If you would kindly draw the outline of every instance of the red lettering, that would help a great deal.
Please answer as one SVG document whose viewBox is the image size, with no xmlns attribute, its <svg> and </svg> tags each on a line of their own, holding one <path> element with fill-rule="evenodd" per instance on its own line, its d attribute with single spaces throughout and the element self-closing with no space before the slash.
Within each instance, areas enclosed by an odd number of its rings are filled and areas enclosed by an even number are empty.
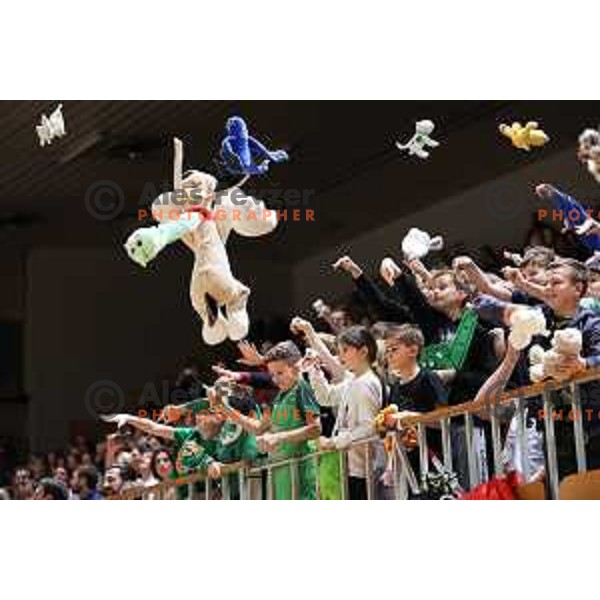
<svg viewBox="0 0 600 600">
<path fill-rule="evenodd" d="M 176 408 L 172 408 L 172 409 L 168 411 L 167 416 L 169 421 L 178 421 L 181 417 L 181 412 L 180 410 Z"/>
</svg>

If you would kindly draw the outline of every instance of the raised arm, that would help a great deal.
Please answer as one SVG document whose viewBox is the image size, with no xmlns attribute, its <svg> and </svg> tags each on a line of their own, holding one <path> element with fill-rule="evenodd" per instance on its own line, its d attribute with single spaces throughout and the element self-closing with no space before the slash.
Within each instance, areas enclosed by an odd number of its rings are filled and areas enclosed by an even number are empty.
<svg viewBox="0 0 600 600">
<path fill-rule="evenodd" d="M 539 300 L 545 302 L 548 300 L 549 294 L 547 286 L 536 284 L 525 279 L 519 269 L 517 269 L 508 267 L 504 269 L 505 277 L 506 277 L 513 281 L 513 282 L 518 289 Z"/>
<path fill-rule="evenodd" d="M 290 327 L 291 331 L 296 334 L 304 334 L 307 344 L 317 352 L 325 368 L 331 373 L 332 381 L 341 381 L 345 374 L 345 370 L 336 358 L 331 353 L 325 344 L 315 331 L 312 325 L 309 321 L 296 317 L 292 321 Z"/>
<path fill-rule="evenodd" d="M 306 369 L 312 389 L 314 390 L 315 396 L 320 406 L 326 406 L 330 407 L 340 405 L 342 398 L 342 390 L 345 386 L 347 382 L 343 381 L 336 384 L 329 383 L 320 367 L 313 365 L 310 368 Z"/>
<path fill-rule="evenodd" d="M 410 269 L 414 276 L 420 278 L 425 285 L 429 286 L 432 280 L 432 276 L 431 272 L 427 269 L 420 259 L 414 259 L 405 261 L 405 265 Z"/>
<path fill-rule="evenodd" d="M 274 387 L 271 375 L 265 371 L 260 371 L 256 372 L 250 371 L 237 372 L 226 369 L 216 365 L 211 368 L 219 377 L 221 379 L 250 386 L 259 389 L 270 389 Z"/>
<path fill-rule="evenodd" d="M 150 419 L 142 418 L 127 414 L 120 414 L 104 419 L 105 421 L 114 423 L 121 427 L 127 424 L 155 436 L 171 440 L 174 439 L 174 428 L 166 425 L 159 424 Z"/>
<path fill-rule="evenodd" d="M 361 293 L 369 305 L 385 320 L 403 322 L 410 321 L 410 314 L 404 304 L 387 295 L 368 277 L 364 274 L 362 269 L 348 256 L 343 256 L 333 264 L 333 269 L 350 274 L 357 288 Z M 382 268 L 386 274 L 385 277 L 388 284 L 392 285 L 396 274 L 387 276 L 389 263 L 388 261 L 386 268 Z"/>
<path fill-rule="evenodd" d="M 269 413 L 265 412 L 260 420 L 243 414 L 229 405 L 222 396 L 218 394 L 214 388 L 208 388 L 208 396 L 211 406 L 222 414 L 226 415 L 228 419 L 238 424 L 247 432 L 253 435 L 260 435 L 267 431 L 271 425 L 271 419 Z"/>
<path fill-rule="evenodd" d="M 461 256 L 454 259 L 453 264 L 453 269 L 463 271 L 476 288 L 481 292 L 507 302 L 511 300 L 512 294 L 511 290 L 499 283 L 492 282 L 472 259 L 467 256 Z"/>
<path fill-rule="evenodd" d="M 507 384 L 518 361 L 520 353 L 511 344 L 507 344 L 507 348 L 506 353 L 501 363 L 483 384 L 478 391 L 474 401 L 476 402 L 486 400 L 484 409 L 477 414 L 483 418 L 489 418 L 488 406 L 505 390 Z"/>
</svg>

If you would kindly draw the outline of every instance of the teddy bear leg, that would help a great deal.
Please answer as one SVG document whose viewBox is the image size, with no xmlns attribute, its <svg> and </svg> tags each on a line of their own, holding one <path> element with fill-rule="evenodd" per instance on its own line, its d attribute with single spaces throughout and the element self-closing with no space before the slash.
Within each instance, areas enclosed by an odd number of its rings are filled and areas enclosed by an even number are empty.
<svg viewBox="0 0 600 600">
<path fill-rule="evenodd" d="M 219 313 L 217 318 L 213 325 L 209 325 L 208 321 L 204 321 L 202 331 L 202 337 L 206 344 L 211 345 L 217 345 L 223 342 L 227 338 L 228 332 L 225 320 L 221 314 Z"/>
<path fill-rule="evenodd" d="M 247 336 L 250 324 L 247 309 L 247 303 L 250 292 L 249 288 L 240 284 L 240 288 L 233 300 L 227 303 L 225 308 L 227 316 L 226 323 L 227 332 L 228 336 L 231 340 L 236 341 L 243 339 Z"/>
<path fill-rule="evenodd" d="M 424 150 L 422 146 L 418 145 L 416 145 L 412 148 L 412 152 L 422 159 L 425 159 L 429 157 L 429 153 L 425 150 Z"/>
<path fill-rule="evenodd" d="M 192 305 L 202 321 L 202 337 L 206 344 L 211 345 L 216 345 L 224 341 L 227 336 L 227 332 L 224 319 L 215 300 L 207 294 L 192 287 L 190 293 Z M 192 283 L 194 282 L 194 278 L 192 278 Z"/>
</svg>

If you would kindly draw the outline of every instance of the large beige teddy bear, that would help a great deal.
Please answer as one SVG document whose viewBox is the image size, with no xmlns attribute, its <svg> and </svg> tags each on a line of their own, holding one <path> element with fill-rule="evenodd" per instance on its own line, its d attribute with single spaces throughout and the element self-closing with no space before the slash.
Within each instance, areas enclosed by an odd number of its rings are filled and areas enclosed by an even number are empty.
<svg viewBox="0 0 600 600">
<path fill-rule="evenodd" d="M 556 331 L 551 342 L 552 346 L 550 350 L 544 351 L 542 347 L 537 344 L 530 349 L 529 358 L 531 366 L 529 371 L 531 380 L 537 382 L 547 378 L 555 378 L 557 373 L 557 369 L 563 362 L 565 358 L 580 357 L 582 345 L 582 336 L 579 330 L 572 328 L 564 328 L 566 329 Z"/>
<path fill-rule="evenodd" d="M 262 202 L 244 194 L 238 186 L 223 192 L 216 192 L 217 180 L 211 175 L 198 171 L 190 171 L 184 179 L 181 172 L 183 150 L 180 141 L 175 139 L 175 192 L 162 193 L 152 204 L 152 215 L 160 225 L 138 229 L 130 235 L 125 244 L 126 249 L 131 259 L 144 267 L 167 245 L 181 239 L 194 254 L 195 260 L 190 285 L 191 303 L 203 322 L 202 337 L 207 344 L 216 345 L 228 338 L 236 341 L 246 337 L 249 327 L 247 305 L 250 289 L 233 276 L 225 245 L 231 230 L 248 237 L 257 237 L 273 231 L 277 224 L 276 211 L 269 211 Z"/>
</svg>

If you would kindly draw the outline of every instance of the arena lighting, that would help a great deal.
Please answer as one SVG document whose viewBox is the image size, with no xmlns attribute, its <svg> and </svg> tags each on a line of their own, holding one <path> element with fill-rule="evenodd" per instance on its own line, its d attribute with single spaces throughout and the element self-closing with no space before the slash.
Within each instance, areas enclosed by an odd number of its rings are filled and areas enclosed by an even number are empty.
<svg viewBox="0 0 600 600">
<path fill-rule="evenodd" d="M 96 131 L 89 134 L 76 141 L 68 152 L 67 152 L 59 159 L 59 163 L 64 165 L 74 160 L 90 150 L 100 143 L 104 139 L 104 135 L 101 133 Z"/>
</svg>

